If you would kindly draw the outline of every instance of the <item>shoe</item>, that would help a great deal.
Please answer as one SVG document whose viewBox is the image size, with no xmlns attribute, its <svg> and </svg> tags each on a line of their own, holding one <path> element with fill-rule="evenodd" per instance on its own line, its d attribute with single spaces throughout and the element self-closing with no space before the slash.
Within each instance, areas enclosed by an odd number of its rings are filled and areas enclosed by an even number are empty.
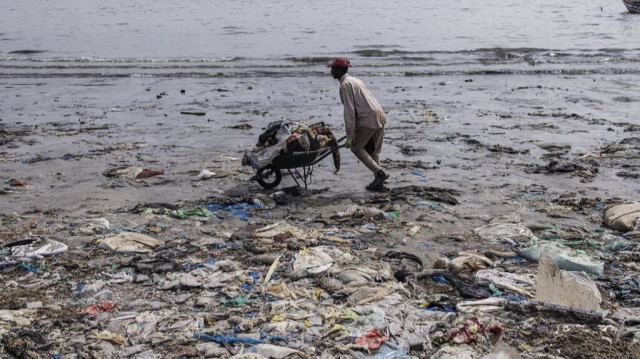
<svg viewBox="0 0 640 359">
<path fill-rule="evenodd" d="M 369 184 L 366 187 L 367 190 L 374 191 L 381 191 L 385 189 L 383 181 L 383 177 L 377 176 L 376 176 L 374 180 Z"/>
<path fill-rule="evenodd" d="M 366 190 L 380 192 L 385 190 L 387 188 L 382 184 L 376 184 L 372 183 L 366 186 Z"/>
<path fill-rule="evenodd" d="M 376 178 L 380 177 L 382 183 L 386 183 L 390 176 L 382 170 L 381 170 L 376 174 Z"/>
</svg>

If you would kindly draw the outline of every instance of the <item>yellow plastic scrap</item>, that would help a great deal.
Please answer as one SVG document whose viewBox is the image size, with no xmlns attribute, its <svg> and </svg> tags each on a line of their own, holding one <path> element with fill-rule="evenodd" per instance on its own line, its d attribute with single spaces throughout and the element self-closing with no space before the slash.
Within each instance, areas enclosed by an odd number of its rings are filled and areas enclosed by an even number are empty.
<svg viewBox="0 0 640 359">
<path fill-rule="evenodd" d="M 305 319 L 304 325 L 308 327 L 309 328 L 313 326 L 313 325 L 310 321 L 306 320 Z"/>
<path fill-rule="evenodd" d="M 271 323 L 281 322 L 285 321 L 286 317 L 285 316 L 277 315 L 272 318 Z"/>
<path fill-rule="evenodd" d="M 208 316 L 204 318 L 204 321 L 207 326 L 210 327 L 214 325 L 215 325 L 216 321 L 214 317 L 212 316 Z"/>
<path fill-rule="evenodd" d="M 279 255 L 274 261 L 268 271 L 264 281 L 264 284 L 268 283 L 271 278 L 272 275 L 279 264 L 279 261 L 282 255 Z"/>
<path fill-rule="evenodd" d="M 324 332 L 325 333 L 321 336 L 324 337 L 333 334 L 340 331 L 344 329 L 343 325 L 335 324 L 333 327 Z"/>
<path fill-rule="evenodd" d="M 113 333 L 106 331 L 99 332 L 95 329 L 90 336 L 89 337 L 89 338 L 94 339 L 112 342 L 112 343 L 116 344 L 121 345 L 126 341 L 125 337 L 121 334 L 117 333 Z"/>
<path fill-rule="evenodd" d="M 429 303 L 420 303 L 418 306 L 418 308 L 422 309 L 428 307 L 429 305 Z"/>
<path fill-rule="evenodd" d="M 349 244 L 352 242 L 348 239 L 342 238 L 334 236 L 324 236 L 323 238 L 333 242 L 341 243 L 345 244 Z"/>
<path fill-rule="evenodd" d="M 162 227 L 155 225 L 149 225 L 147 228 L 147 230 L 154 233 L 159 233 L 163 231 Z"/>
<path fill-rule="evenodd" d="M 474 324 L 469 325 L 468 330 L 471 334 L 475 334 L 477 333 L 479 328 L 477 323 L 472 323 Z"/>
<path fill-rule="evenodd" d="M 359 318 L 359 314 L 358 316 L 353 310 L 347 308 L 343 309 L 339 315 L 339 317 L 342 319 L 349 320 L 353 320 Z"/>
<path fill-rule="evenodd" d="M 309 252 L 310 248 L 311 247 L 307 247 L 305 248 L 299 252 L 300 255 L 304 255 Z"/>
<path fill-rule="evenodd" d="M 284 234 L 292 236 L 299 240 L 303 240 L 310 236 L 309 235 L 302 233 L 297 229 L 297 228 L 293 227 L 289 229 L 288 229 L 282 233 Z"/>
<path fill-rule="evenodd" d="M 314 295 L 313 300 L 318 300 L 318 299 L 320 296 L 325 290 L 321 289 L 317 289 L 319 290 L 316 290 Z"/>
</svg>

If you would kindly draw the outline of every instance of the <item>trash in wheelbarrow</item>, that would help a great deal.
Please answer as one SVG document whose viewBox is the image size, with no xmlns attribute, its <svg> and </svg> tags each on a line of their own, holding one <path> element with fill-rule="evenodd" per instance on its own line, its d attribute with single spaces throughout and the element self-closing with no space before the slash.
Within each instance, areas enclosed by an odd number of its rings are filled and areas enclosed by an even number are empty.
<svg viewBox="0 0 640 359">
<path fill-rule="evenodd" d="M 292 169 L 303 181 L 306 188 L 313 171 L 313 166 L 332 153 L 336 173 L 340 168 L 340 155 L 338 142 L 344 139 L 337 140 L 329 127 L 322 122 L 313 124 L 286 124 L 282 122 L 271 122 L 260 136 L 256 148 L 249 152 L 245 152 L 242 164 L 252 166 L 256 172 L 256 178 L 259 184 L 266 189 L 274 188 L 280 183 L 282 176 L 281 170 L 286 169 L 292 176 L 298 186 L 301 186 L 296 177 L 291 171 Z M 302 168 L 303 172 L 301 175 L 297 169 Z"/>
<path fill-rule="evenodd" d="M 262 168 L 270 164 L 273 159 L 287 152 L 287 140 L 291 133 L 288 126 L 287 126 L 281 122 L 273 122 L 268 125 L 266 129 L 259 137 L 258 143 L 254 149 L 245 153 L 242 162 L 243 165 L 250 165 L 256 168 Z"/>
</svg>

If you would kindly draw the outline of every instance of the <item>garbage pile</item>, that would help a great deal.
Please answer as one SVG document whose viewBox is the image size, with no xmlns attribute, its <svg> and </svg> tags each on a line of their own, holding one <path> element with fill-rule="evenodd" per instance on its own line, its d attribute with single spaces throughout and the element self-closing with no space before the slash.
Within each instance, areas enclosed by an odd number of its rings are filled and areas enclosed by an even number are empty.
<svg viewBox="0 0 640 359">
<path fill-rule="evenodd" d="M 371 196 L 368 202 L 319 205 L 323 191 L 280 191 L 231 197 L 217 196 L 190 203 L 146 203 L 82 219 L 69 218 L 56 212 L 3 216 L 1 268 L 0 353 L 9 358 L 357 358 L 542 358 L 607 357 L 607 353 L 637 354 L 640 312 L 636 241 L 640 236 L 640 205 L 636 203 L 609 203 L 590 210 L 605 217 L 597 232 L 570 228 L 543 228 L 500 219 L 457 235 L 427 236 L 443 215 L 454 219 L 459 192 L 445 188 L 411 185 Z M 435 249 L 437 243 L 463 243 L 455 247 Z"/>
</svg>

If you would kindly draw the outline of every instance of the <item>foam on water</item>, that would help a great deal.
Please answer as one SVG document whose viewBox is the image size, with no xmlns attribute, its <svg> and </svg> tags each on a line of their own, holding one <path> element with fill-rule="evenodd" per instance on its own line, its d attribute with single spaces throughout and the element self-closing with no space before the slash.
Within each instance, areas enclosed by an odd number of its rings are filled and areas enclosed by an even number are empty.
<svg viewBox="0 0 640 359">
<path fill-rule="evenodd" d="M 639 74 L 640 50 L 634 49 L 561 50 L 529 48 L 483 48 L 474 50 L 452 51 L 423 51 L 419 52 L 397 51 L 375 51 L 367 52 L 360 50 L 344 54 L 352 59 L 353 71 L 362 76 L 418 76 L 514 74 L 535 75 L 626 74 Z M 141 58 L 69 57 L 46 57 L 33 55 L 0 56 L 0 78 L 41 77 L 116 77 L 139 76 L 176 78 L 227 77 L 276 77 L 327 76 L 325 64 L 332 58 L 327 56 L 246 58 L 242 57 L 213 58 L 209 57 Z"/>
</svg>

